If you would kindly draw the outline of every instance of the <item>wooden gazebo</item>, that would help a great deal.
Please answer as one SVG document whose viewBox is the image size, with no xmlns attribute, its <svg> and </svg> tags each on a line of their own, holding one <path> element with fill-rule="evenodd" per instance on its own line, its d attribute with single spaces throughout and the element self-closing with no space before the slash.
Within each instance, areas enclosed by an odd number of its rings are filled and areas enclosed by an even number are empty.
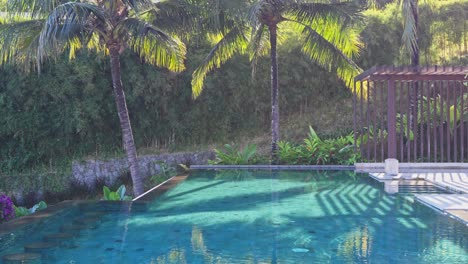
<svg viewBox="0 0 468 264">
<path fill-rule="evenodd" d="M 468 156 L 468 66 L 449 66 L 405 67 L 383 66 L 369 69 L 355 78 L 353 107 L 354 105 L 354 129 L 356 150 L 360 151 L 367 160 L 376 162 L 391 158 L 395 158 L 402 162 L 463 162 Z"/>
</svg>

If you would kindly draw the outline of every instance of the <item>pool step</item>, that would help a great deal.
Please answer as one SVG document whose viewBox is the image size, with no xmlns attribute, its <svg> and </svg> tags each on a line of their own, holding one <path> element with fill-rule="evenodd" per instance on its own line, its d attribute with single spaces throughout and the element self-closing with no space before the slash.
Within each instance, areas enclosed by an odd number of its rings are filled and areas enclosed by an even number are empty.
<svg viewBox="0 0 468 264">
<path fill-rule="evenodd" d="M 90 212 L 86 212 L 82 215 L 85 217 L 94 217 L 99 218 L 104 216 L 105 214 L 104 212 L 92 211 Z"/>
<path fill-rule="evenodd" d="M 56 243 L 48 242 L 34 242 L 36 243 L 31 243 L 24 246 L 24 249 L 26 253 L 32 253 L 41 254 L 43 260 L 46 262 L 53 260 L 55 260 L 57 252 L 56 249 L 60 246 Z"/>
<path fill-rule="evenodd" d="M 42 262 L 42 255 L 37 253 L 15 253 L 17 254 L 12 254 L 6 255 L 2 257 L 2 260 L 4 264 L 41 264 Z"/>
<path fill-rule="evenodd" d="M 87 228 L 87 226 L 86 225 L 78 224 L 67 224 L 60 227 L 60 231 L 64 233 L 77 234 L 78 234 L 83 230 Z"/>
<path fill-rule="evenodd" d="M 101 222 L 101 218 L 99 217 L 84 217 L 82 218 L 74 219 L 73 224 L 79 225 L 83 225 L 87 227 L 85 228 L 96 228 L 97 225 Z"/>
<path fill-rule="evenodd" d="M 55 248 L 58 247 L 58 244 L 51 242 L 38 242 L 34 243 L 31 243 L 24 246 L 25 252 L 30 253 L 42 253 L 45 251 L 47 251 Z"/>
<path fill-rule="evenodd" d="M 48 234 L 44 236 L 44 240 L 48 242 L 62 241 L 63 240 L 71 239 L 74 237 L 73 234 L 67 233 L 51 233 L 53 234 Z"/>
<path fill-rule="evenodd" d="M 44 236 L 43 238 L 45 242 L 49 242 L 58 244 L 61 247 L 74 247 L 74 235 L 70 233 L 52 233 L 54 234 L 49 234 Z"/>
<path fill-rule="evenodd" d="M 130 211 L 135 212 L 146 212 L 148 208 L 147 207 L 148 203 L 146 202 L 116 201 L 99 201 L 95 202 L 83 203 L 78 206 L 82 212 L 95 212 L 98 210 L 105 213 L 116 212 L 126 212 Z"/>
<path fill-rule="evenodd" d="M 425 193 L 429 194 L 432 193 L 447 193 L 446 191 L 433 185 L 399 185 L 399 193 Z"/>
</svg>

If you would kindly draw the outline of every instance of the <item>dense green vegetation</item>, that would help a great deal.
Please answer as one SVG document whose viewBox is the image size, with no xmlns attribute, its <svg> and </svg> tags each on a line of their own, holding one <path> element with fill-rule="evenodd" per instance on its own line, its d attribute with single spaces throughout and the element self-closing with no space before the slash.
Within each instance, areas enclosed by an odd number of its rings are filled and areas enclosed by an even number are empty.
<svg viewBox="0 0 468 264">
<path fill-rule="evenodd" d="M 354 152 L 354 133 L 342 136 L 326 139 L 321 139 L 313 128 L 309 126 L 309 133 L 302 143 L 298 144 L 282 141 L 278 143 L 279 149 L 278 153 L 279 159 L 278 165 L 352 165 L 362 160 L 361 155 Z M 213 165 L 240 165 L 267 164 L 269 159 L 268 156 L 257 153 L 257 146 L 252 144 L 247 146 L 242 149 L 238 149 L 234 146 L 226 144 L 223 149 L 215 149 L 216 158 L 208 162 Z"/>
<path fill-rule="evenodd" d="M 68 1 L 46 0 L 41 1 L 19 0 L 8 0 L 7 5 L 7 15 L 4 24 L 0 26 L 0 61 L 2 65 L 8 64 L 28 70 L 33 69 L 40 73 L 42 66 L 46 61 L 55 59 L 65 52 L 69 54 L 70 59 L 75 58 L 78 50 L 86 49 L 108 57 L 110 61 L 110 72 L 122 138 L 122 146 L 125 151 L 133 184 L 133 191 L 136 196 L 144 192 L 144 178 L 141 174 L 137 156 L 137 152 L 122 82 L 121 65 L 121 54 L 125 51 L 131 51 L 143 61 L 154 66 L 163 68 L 173 72 L 182 72 L 185 68 L 186 45 L 178 38 L 170 32 L 156 26 L 161 22 L 167 21 L 166 2 L 142 0 L 138 1 L 104 0 L 90 1 Z M 154 18 L 149 18 L 149 14 L 153 14 Z"/>
<path fill-rule="evenodd" d="M 45 64 L 41 73 L 26 75 L 14 67 L 4 67 L 0 72 L 0 114 L 2 121 L 0 128 L 0 173 L 5 174 L 41 167 L 48 170 L 62 164 L 67 168 L 72 159 L 84 158 L 91 155 L 101 157 L 122 155 L 119 124 L 112 93 L 109 63 L 101 55 L 83 51 L 70 63 L 67 56 Z M 231 142 L 256 143 L 261 153 L 269 140 L 270 112 L 269 63 L 267 59 L 259 60 L 256 78 L 252 81 L 249 61 L 246 56 L 237 56 L 222 68 L 207 76 L 203 93 L 197 100 L 192 100 L 190 83 L 193 70 L 199 65 L 211 47 L 207 39 L 188 42 L 187 70 L 178 75 L 144 64 L 137 58 L 125 53 L 122 59 L 122 74 L 135 139 L 141 154 L 170 150 L 200 149 Z M 279 46 L 280 103 L 283 140 L 301 142 L 308 132 L 308 126 L 312 125 L 320 136 L 343 135 L 349 133 L 352 123 L 350 93 L 338 78 L 314 65 L 300 53 L 300 47 L 293 40 L 297 37 L 291 33 Z M 421 64 L 467 64 L 468 1 L 464 0 L 439 1 L 431 11 L 426 5 L 421 4 L 420 17 Z M 377 64 L 409 64 L 409 58 L 401 49 L 402 28 L 399 9 L 393 3 L 382 10 L 370 10 L 365 12 L 366 22 L 361 35 L 365 46 L 357 63 L 364 69 Z"/>
<path fill-rule="evenodd" d="M 280 138 L 280 126 L 278 66 L 283 64 L 278 62 L 278 43 L 288 31 L 299 41 L 302 53 L 314 63 L 325 69 L 333 69 L 333 74 L 340 78 L 348 87 L 352 86 L 353 79 L 360 71 L 359 66 L 355 64 L 354 59 L 361 49 L 361 45 L 358 27 L 361 23 L 362 6 L 356 2 L 322 2 L 318 3 L 305 1 L 283 0 L 258 0 L 252 1 L 252 6 L 248 6 L 244 12 L 236 11 L 232 23 L 226 31 L 217 41 L 205 60 L 193 73 L 192 90 L 195 98 L 199 96 L 203 88 L 203 83 L 208 73 L 219 67 L 234 56 L 248 53 L 254 75 L 259 57 L 269 54 L 271 71 L 270 79 L 271 83 L 271 164 L 278 164 L 278 142 Z M 251 32 L 249 37 L 246 31 Z"/>
</svg>

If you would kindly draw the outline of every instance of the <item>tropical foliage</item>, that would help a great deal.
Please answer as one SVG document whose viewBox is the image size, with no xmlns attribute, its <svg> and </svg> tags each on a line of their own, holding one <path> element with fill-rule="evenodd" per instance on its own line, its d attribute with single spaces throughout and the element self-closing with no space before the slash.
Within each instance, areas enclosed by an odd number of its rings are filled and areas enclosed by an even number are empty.
<svg viewBox="0 0 468 264">
<path fill-rule="evenodd" d="M 15 216 L 15 210 L 14 205 L 11 199 L 11 198 L 4 194 L 0 194 L 0 223 L 5 222 L 14 218 Z"/>
<path fill-rule="evenodd" d="M 43 210 L 47 208 L 47 204 L 43 201 L 41 201 L 30 208 L 23 207 L 19 206 L 15 206 L 13 202 L 10 197 L 4 194 L 0 194 L 0 223 L 8 221 L 13 219 L 16 217 L 20 217 L 29 215 L 34 213 L 40 210 Z"/>
<path fill-rule="evenodd" d="M 6 191 L 9 186 L 25 186 L 29 190 L 60 188 L 58 182 L 65 182 L 68 178 L 71 160 L 93 157 L 98 158 L 122 156 L 122 143 L 118 115 L 112 93 L 110 75 L 110 63 L 104 54 L 83 50 L 76 52 L 76 59 L 70 62 L 67 54 L 41 66 L 41 74 L 25 75 L 16 68 L 4 65 L 0 71 L 0 114 L 2 121 L 0 128 L 0 191 Z M 203 62 L 213 45 L 202 34 L 189 32 L 187 70 L 177 75 L 144 64 L 128 50 L 121 55 L 122 77 L 137 147 L 146 153 L 198 149 L 225 142 L 233 142 L 260 137 L 270 127 L 269 60 L 261 56 L 257 64 L 255 82 L 250 82 L 251 70 L 248 55 L 235 55 L 219 69 L 208 75 L 205 80 L 203 92 L 195 102 L 191 100 L 191 73 Z M 284 125 L 281 132 L 282 138 L 294 145 L 300 143 L 307 133 L 307 126 L 311 123 L 322 139 L 348 134 L 352 127 L 352 112 L 350 94 L 339 80 L 308 60 L 302 53 L 302 43 L 296 40 L 301 37 L 284 24 L 279 30 L 283 38 L 278 45 L 279 63 L 279 85 L 284 88 L 278 97 L 281 107 L 280 118 Z M 467 65 L 468 61 L 466 44 L 468 39 L 467 22 L 468 0 L 437 1 L 430 9 L 423 0 L 419 6 L 421 64 Z M 378 9 L 370 9 L 364 12 L 365 24 L 361 34 L 364 49 L 356 63 L 363 68 L 386 64 L 410 64 L 409 55 L 401 51 L 401 38 L 403 31 L 401 9 L 397 4 L 387 4 Z M 48 172 L 42 178 L 29 171 L 39 170 Z M 234 4 L 239 1 L 222 1 L 225 5 Z M 65 175 L 54 178 L 56 172 Z M 256 143 L 260 149 L 263 143 Z M 202 0 L 192 2 L 208 2 Z"/>
<path fill-rule="evenodd" d="M 215 149 L 216 159 L 208 162 L 212 165 L 239 165 L 258 164 L 261 159 L 257 156 L 257 145 L 250 145 L 246 146 L 243 150 L 237 150 L 235 147 L 225 143 L 224 147 L 224 151 L 222 150 Z"/>
<path fill-rule="evenodd" d="M 68 1 L 52 0 L 37 1 L 33 0 L 8 0 L 9 19 L 0 28 L 0 63 L 9 63 L 21 65 L 26 71 L 33 67 L 40 71 L 42 65 L 46 60 L 58 58 L 63 51 L 68 51 L 70 60 L 75 57 L 78 49 L 86 48 L 109 56 L 113 88 L 122 134 L 122 139 L 130 167 L 135 195 L 143 193 L 143 180 L 139 172 L 136 149 L 121 79 L 120 54 L 126 49 L 130 49 L 136 53 L 146 62 L 155 66 L 164 67 L 172 71 L 180 71 L 184 70 L 185 46 L 179 39 L 164 32 L 155 25 L 151 24 L 144 20 L 144 13 L 151 12 L 157 13 L 158 7 L 148 0 L 138 0 L 134 1 L 118 0 L 105 1 L 101 0 Z"/>
<path fill-rule="evenodd" d="M 292 164 L 325 165 L 351 165 L 362 160 L 361 159 L 360 155 L 354 152 L 354 134 L 347 134 L 349 135 L 328 139 L 321 139 L 311 126 L 308 136 L 301 145 L 294 145 L 285 141 L 279 143 L 279 150 L 280 162 L 283 164 Z"/>
<path fill-rule="evenodd" d="M 128 201 L 132 200 L 132 197 L 126 195 L 126 187 L 123 185 L 121 185 L 115 192 L 110 190 L 110 188 L 106 186 L 103 187 L 103 199 L 109 201 Z"/>
<path fill-rule="evenodd" d="M 279 141 L 279 164 L 290 165 L 351 165 L 362 160 L 359 154 L 354 152 L 354 134 L 327 139 L 321 139 L 312 127 L 309 127 L 309 134 L 302 144 L 296 144 L 284 141 Z M 225 145 L 225 151 L 215 150 L 217 158 L 209 163 L 216 165 L 244 165 L 257 164 L 261 161 L 268 159 L 257 153 L 255 145 L 249 145 L 242 150 L 238 150 L 234 147 L 230 145 Z"/>
<path fill-rule="evenodd" d="M 34 213 L 40 210 L 43 210 L 47 208 L 47 204 L 43 201 L 40 201 L 40 202 L 36 204 L 32 207 L 31 208 L 21 207 L 14 207 L 16 217 L 20 217 L 29 215 Z"/>
<path fill-rule="evenodd" d="M 260 0 L 245 3 L 243 0 L 236 10 L 236 14 L 226 18 L 232 19 L 232 24 L 228 27 L 221 27 L 217 34 L 217 42 L 200 67 L 196 69 L 193 75 L 192 86 L 194 97 L 198 97 L 201 93 L 206 75 L 211 71 L 219 67 L 236 54 L 248 54 L 254 74 L 258 59 L 270 51 L 271 67 L 271 133 L 272 139 L 271 146 L 272 164 L 278 163 L 277 157 L 279 134 L 279 91 L 277 49 L 280 25 L 285 25 L 301 35 L 302 47 L 301 51 L 314 62 L 328 70 L 333 70 L 349 87 L 353 78 L 359 73 L 360 69 L 352 60 L 358 53 L 360 48 L 359 33 L 356 26 L 360 16 L 360 6 L 352 2 L 277 0 Z"/>
</svg>

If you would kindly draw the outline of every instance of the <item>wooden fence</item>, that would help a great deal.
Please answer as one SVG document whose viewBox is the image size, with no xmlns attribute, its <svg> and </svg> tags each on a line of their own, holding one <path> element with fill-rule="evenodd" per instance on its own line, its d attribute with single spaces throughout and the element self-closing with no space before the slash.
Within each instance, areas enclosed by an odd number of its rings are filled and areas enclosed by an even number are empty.
<svg viewBox="0 0 468 264">
<path fill-rule="evenodd" d="M 381 162 L 388 158 L 395 158 L 402 162 L 463 162 L 468 159 L 468 86 L 466 76 L 468 72 L 468 67 L 426 67 L 422 68 L 400 67 L 388 67 L 373 68 L 356 77 L 354 89 L 354 128 L 356 151 L 360 151 L 364 158 L 371 162 Z"/>
</svg>

